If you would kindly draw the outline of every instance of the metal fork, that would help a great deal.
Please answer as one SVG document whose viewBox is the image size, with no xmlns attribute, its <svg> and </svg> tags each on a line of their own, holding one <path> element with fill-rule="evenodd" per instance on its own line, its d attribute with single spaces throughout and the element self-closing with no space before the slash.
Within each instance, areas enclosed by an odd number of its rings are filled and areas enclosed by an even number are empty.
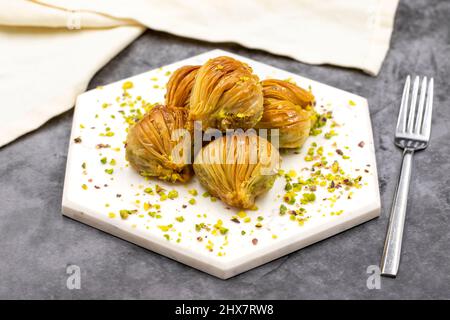
<svg viewBox="0 0 450 320">
<path fill-rule="evenodd" d="M 427 147 L 430 138 L 431 126 L 434 82 L 432 77 L 427 84 L 427 77 L 423 78 L 420 86 L 420 80 L 417 75 L 413 85 L 411 102 L 409 105 L 410 77 L 409 75 L 405 82 L 395 135 L 395 144 L 399 147 L 403 149 L 403 158 L 400 176 L 390 214 L 390 218 L 381 263 L 381 275 L 395 278 L 398 272 L 401 253 L 402 238 L 406 212 L 410 180 L 412 168 L 412 159 L 415 151 L 423 150 Z M 419 87 L 421 87 L 417 111 L 416 109 Z"/>
</svg>

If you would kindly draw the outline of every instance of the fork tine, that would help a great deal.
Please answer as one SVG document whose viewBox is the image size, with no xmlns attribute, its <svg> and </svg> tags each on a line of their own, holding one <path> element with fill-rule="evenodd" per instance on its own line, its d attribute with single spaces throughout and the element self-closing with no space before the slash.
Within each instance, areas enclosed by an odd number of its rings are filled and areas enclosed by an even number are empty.
<svg viewBox="0 0 450 320">
<path fill-rule="evenodd" d="M 425 101 L 427 84 L 427 77 L 424 77 L 422 81 L 419 102 L 415 124 L 415 127 L 413 131 L 416 134 L 420 134 L 421 130 L 423 113 Z"/>
<path fill-rule="evenodd" d="M 406 128 L 406 119 L 408 102 L 409 98 L 410 82 L 410 75 L 408 75 L 406 79 L 403 92 L 402 97 L 399 113 L 396 129 L 396 132 L 404 132 Z"/>
<path fill-rule="evenodd" d="M 431 128 L 432 112 L 433 102 L 434 80 L 432 77 L 429 82 L 427 96 L 427 100 L 425 110 L 423 123 L 422 128 L 422 133 L 428 141 L 430 137 Z"/>
<path fill-rule="evenodd" d="M 416 76 L 414 81 L 412 94 L 411 105 L 409 110 L 408 123 L 407 128 L 407 132 L 412 133 L 414 122 L 416 106 L 418 93 L 419 86 L 420 80 L 419 81 L 419 76 Z"/>
</svg>

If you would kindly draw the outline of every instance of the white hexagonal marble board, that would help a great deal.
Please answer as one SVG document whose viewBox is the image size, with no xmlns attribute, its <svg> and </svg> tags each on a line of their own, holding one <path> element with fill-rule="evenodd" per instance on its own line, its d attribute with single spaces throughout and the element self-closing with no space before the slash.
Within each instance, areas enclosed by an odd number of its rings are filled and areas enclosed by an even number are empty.
<svg viewBox="0 0 450 320">
<path fill-rule="evenodd" d="M 224 279 L 228 278 L 348 229 L 378 216 L 380 211 L 380 201 L 372 133 L 367 99 L 297 75 L 228 52 L 214 50 L 209 52 L 83 93 L 77 99 L 69 148 L 62 206 L 64 215 L 82 222 L 190 266 Z M 248 63 L 261 79 L 272 78 L 287 79 L 312 90 L 317 102 L 316 108 L 319 113 L 332 112 L 332 116 L 316 135 L 310 137 L 300 150 L 282 154 L 282 172 L 271 190 L 258 198 L 255 209 L 243 211 L 228 207 L 219 200 L 204 194 L 205 190 L 195 178 L 185 185 L 167 183 L 154 179 L 146 179 L 137 174 L 125 160 L 124 144 L 128 118 L 150 103 L 164 102 L 165 85 L 172 72 L 183 65 L 202 64 L 212 57 L 228 55 Z"/>
</svg>

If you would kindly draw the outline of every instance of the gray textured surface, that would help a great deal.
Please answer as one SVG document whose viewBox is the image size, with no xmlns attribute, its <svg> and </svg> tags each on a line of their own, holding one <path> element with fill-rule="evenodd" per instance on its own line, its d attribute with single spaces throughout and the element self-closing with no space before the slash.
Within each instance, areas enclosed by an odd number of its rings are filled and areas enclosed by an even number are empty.
<svg viewBox="0 0 450 320">
<path fill-rule="evenodd" d="M 156 32 L 147 32 L 96 75 L 90 86 L 105 84 L 215 48 L 222 48 L 367 97 L 370 104 L 377 155 L 383 209 L 382 217 L 226 281 L 220 280 L 74 221 L 61 216 L 60 210 L 67 149 L 72 117 L 72 111 L 55 118 L 38 130 L 0 149 L 0 298 L 212 298 L 264 298 L 301 299 L 306 298 L 371 299 L 450 298 L 450 237 L 449 226 L 450 204 L 450 162 L 447 157 L 450 152 L 450 85 L 450 1 L 401 1 L 398 12 L 391 47 L 379 76 L 374 78 L 355 71 L 323 66 L 309 66 L 284 58 L 230 44 L 212 44 L 179 38 Z M 391 142 L 403 79 L 408 72 L 435 77 L 436 89 L 432 142 L 427 151 L 417 154 L 404 239 L 403 257 L 399 278 L 382 280 L 380 290 L 368 290 L 366 286 L 366 267 L 379 264 L 388 217 L 388 213 L 396 182 L 401 153 Z M 81 290 L 67 290 L 66 285 L 66 267 L 70 263 L 81 267 Z"/>
</svg>

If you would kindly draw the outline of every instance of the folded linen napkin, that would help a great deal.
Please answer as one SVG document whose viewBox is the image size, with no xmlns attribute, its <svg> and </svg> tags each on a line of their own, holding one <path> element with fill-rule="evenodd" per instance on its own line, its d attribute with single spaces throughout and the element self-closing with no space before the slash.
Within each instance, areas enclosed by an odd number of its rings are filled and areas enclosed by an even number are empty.
<svg viewBox="0 0 450 320">
<path fill-rule="evenodd" d="M 0 112 L 0 147 L 41 125 L 52 117 L 71 108 L 77 95 L 85 90 L 93 74 L 144 31 L 146 27 L 192 38 L 215 42 L 228 41 L 290 57 L 303 62 L 315 64 L 332 64 L 340 66 L 358 68 L 372 75 L 377 75 L 388 49 L 398 0 L 328 0 L 324 1 L 306 0 L 236 0 L 218 1 L 196 0 L 129 0 L 125 2 L 118 0 L 74 0 L 68 1 L 46 0 L 0 0 L 0 94 L 4 99 Z"/>
</svg>

